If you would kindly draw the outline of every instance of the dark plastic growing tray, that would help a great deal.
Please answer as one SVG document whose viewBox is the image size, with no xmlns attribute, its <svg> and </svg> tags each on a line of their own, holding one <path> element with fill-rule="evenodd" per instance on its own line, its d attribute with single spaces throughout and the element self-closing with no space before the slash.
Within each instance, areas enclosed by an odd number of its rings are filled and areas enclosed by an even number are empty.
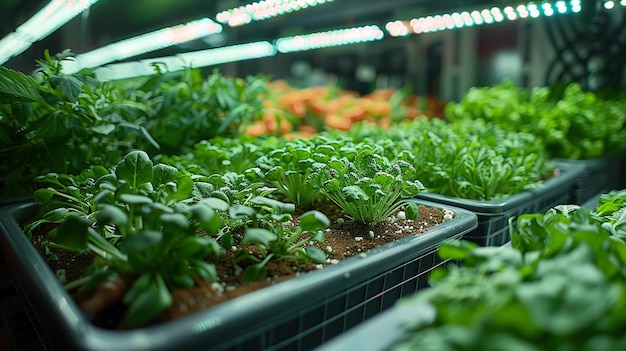
<svg viewBox="0 0 626 351">
<path fill-rule="evenodd" d="M 508 223 L 509 218 L 518 216 L 525 213 L 542 213 L 556 205 L 573 203 L 572 193 L 584 169 L 581 165 L 557 162 L 556 167 L 561 171 L 558 175 L 543 182 L 543 185 L 539 188 L 524 191 L 503 199 L 486 201 L 467 199 L 425 192 L 418 194 L 417 198 L 461 208 L 477 213 L 478 225 L 476 229 L 464 236 L 466 240 L 472 241 L 482 246 L 500 246 L 510 240 L 509 227 Z"/>
<path fill-rule="evenodd" d="M 392 307 L 382 312 L 376 316 L 328 342 L 315 348 L 314 351 L 344 351 L 348 350 L 369 351 L 387 351 L 392 350 L 402 341 L 409 337 L 412 329 L 419 327 L 426 327 L 435 321 L 437 311 L 436 307 L 431 304 L 427 301 L 408 298 L 398 302 Z M 511 250 L 510 242 L 502 246 L 502 249 Z"/>
<path fill-rule="evenodd" d="M 410 301 L 402 304 L 398 304 L 340 336 L 319 347 L 314 349 L 314 351 L 344 351 L 348 350 L 369 351 L 383 351 L 390 350 L 408 336 L 406 325 L 428 325 L 434 319 L 436 311 L 433 306 L 425 302 Z"/>
<path fill-rule="evenodd" d="M 573 203 L 582 205 L 598 194 L 608 192 L 611 190 L 621 190 L 624 185 L 624 178 L 622 174 L 626 156 L 605 157 L 594 159 L 581 160 L 565 159 L 558 159 L 559 163 L 577 165 L 583 167 L 581 174 L 577 181 L 573 190 Z"/>
<path fill-rule="evenodd" d="M 22 232 L 21 225 L 38 210 L 34 202 L 0 209 L 0 243 L 6 260 L 10 267 L 16 288 L 33 323 L 35 332 L 49 350 L 309 350 L 392 306 L 398 299 L 427 286 L 427 276 L 432 269 L 445 263 L 438 256 L 436 251 L 442 241 L 459 238 L 477 227 L 477 216 L 470 211 L 424 200 L 413 200 L 420 204 L 452 210 L 455 214 L 452 220 L 436 226 L 427 233 L 402 239 L 367 252 L 365 258 L 353 257 L 323 269 L 265 288 L 175 321 L 139 329 L 123 331 L 107 330 L 93 326 L 85 319 L 69 295 L 57 281 L 53 273 Z"/>
</svg>

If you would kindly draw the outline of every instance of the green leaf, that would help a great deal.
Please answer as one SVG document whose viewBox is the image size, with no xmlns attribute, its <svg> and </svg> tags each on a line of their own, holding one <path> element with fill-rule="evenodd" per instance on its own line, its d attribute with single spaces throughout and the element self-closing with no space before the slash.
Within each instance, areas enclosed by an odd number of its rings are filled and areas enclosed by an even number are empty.
<svg viewBox="0 0 626 351">
<path fill-rule="evenodd" d="M 138 296 L 130 301 L 124 320 L 127 327 L 132 328 L 143 326 L 151 321 L 172 304 L 172 297 L 161 275 L 160 274 L 144 273 L 146 275 L 150 275 L 150 282 L 146 288 L 142 289 Z"/>
<path fill-rule="evenodd" d="M 183 258 L 192 257 L 198 255 L 201 257 L 203 257 L 209 253 L 206 251 L 212 251 L 214 239 L 206 237 L 194 236 L 190 237 L 187 237 L 181 240 L 178 246 L 178 250 L 176 252 L 176 256 L 179 258 Z M 214 251 L 212 253 L 219 253 L 219 247 Z"/>
<path fill-rule="evenodd" d="M 125 156 L 117 165 L 115 171 L 118 179 L 127 181 L 135 190 L 137 188 L 142 184 L 150 182 L 153 180 L 153 165 L 147 153 L 143 151 L 132 151 Z"/>
<path fill-rule="evenodd" d="M 382 172 L 378 172 L 372 177 L 372 181 L 376 183 L 381 185 L 383 189 L 387 189 L 391 186 L 397 182 L 395 177 L 388 173 Z"/>
<path fill-rule="evenodd" d="M 440 257 L 445 259 L 458 260 L 462 260 L 467 257 L 475 248 L 480 247 L 475 243 L 464 240 L 448 240 L 450 241 L 445 241 L 440 245 L 438 253 Z"/>
<path fill-rule="evenodd" d="M 56 230 L 55 241 L 60 244 L 72 250 L 79 251 L 87 248 L 88 236 L 88 231 L 91 226 L 92 222 L 87 218 L 75 215 L 73 215 L 66 218 L 66 219 Z"/>
<path fill-rule="evenodd" d="M 305 213 L 299 216 L 300 226 L 303 230 L 313 233 L 321 229 L 329 228 L 330 224 L 330 219 L 324 214 L 316 210 L 312 210 Z"/>
<path fill-rule="evenodd" d="M 67 208 L 57 208 L 50 211 L 49 211 L 43 215 L 43 219 L 44 219 L 51 222 L 58 222 L 66 218 L 67 216 L 70 212 Z"/>
<path fill-rule="evenodd" d="M 129 194 L 128 194 L 124 193 L 126 194 L 121 194 L 119 197 L 120 201 L 132 205 L 141 205 L 150 204 L 154 201 L 148 197 L 143 195 Z"/>
<path fill-rule="evenodd" d="M 45 115 L 37 121 L 37 128 L 35 131 L 35 138 L 39 138 L 51 142 L 66 141 L 71 135 L 71 131 L 66 123 L 68 117 L 58 113 Z"/>
<path fill-rule="evenodd" d="M 39 85 L 35 78 L 14 70 L 7 68 L 4 66 L 0 66 L 0 103 L 11 103 L 17 100 L 25 102 L 35 102 L 42 101 L 42 98 L 39 92 Z"/>
<path fill-rule="evenodd" d="M 246 267 L 243 274 L 245 281 L 253 281 L 263 279 L 267 276 L 267 269 L 264 262 L 261 262 L 256 264 L 250 265 Z"/>
<path fill-rule="evenodd" d="M 164 164 L 156 164 L 153 169 L 153 177 L 152 182 L 155 187 L 162 185 L 175 180 L 179 170 L 175 167 Z"/>
<path fill-rule="evenodd" d="M 413 202 L 409 202 L 407 205 L 405 210 L 406 218 L 413 220 L 418 220 L 419 218 L 419 207 L 417 203 Z"/>
<path fill-rule="evenodd" d="M 160 145 L 158 143 L 152 136 L 146 128 L 142 126 L 140 126 L 140 130 L 143 136 L 147 139 L 150 144 L 154 146 L 157 150 L 160 149 Z"/>
<path fill-rule="evenodd" d="M 108 124 L 97 125 L 90 128 L 93 131 L 98 134 L 104 135 L 108 135 L 115 130 L 115 125 L 110 123 L 106 123 Z"/>
<path fill-rule="evenodd" d="M 270 208 L 274 209 L 275 213 L 279 214 L 288 213 L 293 213 L 295 209 L 295 205 L 291 203 L 287 203 L 265 197 L 258 196 L 251 199 L 250 202 L 257 205 L 270 207 Z"/>
<path fill-rule="evenodd" d="M 208 281 L 212 282 L 216 282 L 218 279 L 218 275 L 217 270 L 214 264 L 210 264 L 202 259 L 192 259 L 191 261 L 193 265 L 197 268 L 195 271 Z M 214 251 L 219 253 L 219 244 Z"/>
<path fill-rule="evenodd" d="M 353 185 L 349 186 L 347 186 L 343 188 L 343 193 L 347 200 L 350 201 L 365 201 L 369 199 L 369 197 L 360 187 Z"/>
<path fill-rule="evenodd" d="M 194 188 L 194 183 L 192 178 L 190 174 L 185 174 L 176 178 L 176 188 L 174 192 L 168 192 L 171 199 L 178 200 L 184 200 L 188 198 L 192 195 Z"/>
<path fill-rule="evenodd" d="M 354 162 L 356 167 L 361 171 L 362 171 L 364 176 L 371 178 L 381 169 L 379 162 L 381 160 L 380 156 L 375 154 L 372 150 L 368 149 L 364 149 L 358 153 Z"/>
<path fill-rule="evenodd" d="M 262 228 L 246 228 L 244 235 L 243 242 L 244 244 L 248 244 L 261 245 L 268 246 L 270 242 L 278 239 L 277 235 L 266 229 Z"/>
<path fill-rule="evenodd" d="M 238 204 L 234 204 L 229 207 L 229 216 L 234 219 L 251 219 L 255 217 L 257 213 L 257 212 L 254 208 L 247 206 Z"/>
<path fill-rule="evenodd" d="M 165 213 L 160 215 L 160 220 L 164 223 L 169 224 L 181 229 L 185 229 L 189 227 L 190 224 L 188 219 L 182 214 L 178 213 Z"/>
<path fill-rule="evenodd" d="M 222 199 L 209 197 L 204 199 L 199 202 L 203 203 L 216 210 L 221 211 L 225 211 L 229 209 L 229 203 L 223 200 Z"/>
<path fill-rule="evenodd" d="M 125 227 L 128 223 L 128 215 L 118 207 L 110 204 L 102 204 L 100 206 L 101 210 L 96 214 L 97 221 L 100 225 L 113 224 L 119 227 Z"/>
<path fill-rule="evenodd" d="M 204 229 L 209 233 L 214 234 L 218 233 L 222 225 L 220 217 L 213 208 L 204 203 L 198 203 L 193 205 L 189 208 L 190 212 L 195 220 L 200 224 L 200 229 Z"/>
<path fill-rule="evenodd" d="M 20 101 L 12 101 L 11 104 L 11 113 L 20 125 L 26 125 L 30 117 L 34 115 L 33 107 L 31 103 Z M 0 99 L 1 101 L 1 96 Z"/>
<path fill-rule="evenodd" d="M 60 89 L 71 102 L 76 103 L 80 94 L 82 91 L 82 84 L 77 78 L 70 76 L 54 76 L 50 77 L 49 81 L 52 87 L 55 88 L 59 87 Z"/>
<path fill-rule="evenodd" d="M 163 233 L 161 231 L 145 229 L 133 234 L 128 236 L 124 239 L 123 243 L 123 247 L 124 251 L 130 254 L 135 253 L 142 252 L 148 249 L 157 245 L 162 241 L 163 237 Z"/>
<path fill-rule="evenodd" d="M 49 202 L 52 198 L 55 193 L 54 189 L 48 188 L 43 188 L 35 191 L 34 196 L 35 201 L 39 204 L 45 204 Z"/>
<path fill-rule="evenodd" d="M 321 264 L 325 264 L 327 258 L 325 254 L 322 250 L 317 247 L 313 246 L 307 246 L 305 249 L 307 255 L 314 263 Z"/>
</svg>

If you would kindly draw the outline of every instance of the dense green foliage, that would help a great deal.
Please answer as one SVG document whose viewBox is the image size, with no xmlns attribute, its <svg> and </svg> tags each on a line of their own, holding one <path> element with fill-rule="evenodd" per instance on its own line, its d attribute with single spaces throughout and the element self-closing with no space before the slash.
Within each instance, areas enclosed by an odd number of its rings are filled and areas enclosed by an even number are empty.
<svg viewBox="0 0 626 351">
<path fill-rule="evenodd" d="M 618 350 L 626 347 L 626 338 L 623 333 L 626 317 L 622 312 L 626 303 L 626 245 L 624 241 L 623 214 L 626 207 L 625 192 L 607 193 L 596 211 L 569 206 L 552 209 L 544 214 L 524 214 L 511 224 L 512 247 L 476 247 L 472 244 L 460 241 L 449 243 L 441 248 L 440 255 L 461 261 L 463 265 L 437 270 L 432 277 L 433 287 L 403 302 L 410 309 L 410 303 L 424 303 L 435 308 L 435 312 L 429 319 L 416 317 L 408 337 L 396 346 L 393 350 L 413 350 L 417 349 L 438 350 Z"/>
<path fill-rule="evenodd" d="M 365 223 L 376 224 L 387 218 L 397 211 L 402 204 L 398 200 L 415 197 L 425 187 L 416 177 L 415 168 L 410 164 L 402 160 L 391 162 L 381 155 L 382 149 L 365 143 L 361 143 L 354 146 L 355 155 L 353 161 L 347 157 L 338 157 L 323 163 L 316 163 L 312 165 L 313 170 L 307 180 L 310 184 L 356 220 Z"/>
<path fill-rule="evenodd" d="M 329 225 L 328 217 L 314 210 L 300 216 L 300 225 L 284 227 L 291 219 L 295 206 L 262 196 L 273 191 L 247 182 L 227 182 L 238 187 L 229 188 L 216 186 L 228 178 L 228 174 L 217 180 L 191 174 L 161 163 L 155 165 L 144 151 L 131 151 L 112 170 L 98 166 L 86 170 L 77 176 L 49 174 L 38 179 L 50 186 L 35 191 L 35 199 L 41 205 L 40 216 L 24 228 L 29 235 L 46 223 L 59 224 L 46 234 L 45 247 L 55 247 L 97 257 L 82 279 L 68 283 L 68 288 L 81 286 L 88 291 L 120 275 L 132 277 L 132 284 L 124 296 L 124 301 L 128 306 L 124 323 L 130 327 L 140 326 L 150 322 L 172 303 L 170 291 L 195 285 L 194 277 L 200 277 L 209 281 L 217 281 L 216 268 L 205 260 L 235 247 L 240 251 L 238 260 L 250 260 L 254 262 L 244 272 L 245 278 L 252 280 L 265 278 L 266 272 L 264 265 L 270 260 L 292 259 L 325 263 L 325 253 L 314 247 L 304 247 L 308 241 L 298 240 L 306 233 L 312 234 L 312 240 L 324 240 L 320 231 Z M 260 259 L 249 254 L 244 244 L 255 244 L 263 254 Z M 245 234 L 241 242 L 235 242 L 233 233 L 237 228 L 244 228 Z"/>
<path fill-rule="evenodd" d="M 265 79 L 254 77 L 246 79 L 226 78 L 215 71 L 205 79 L 194 69 L 175 74 L 159 72 L 146 80 L 102 84 L 86 72 L 76 76 L 61 75 L 61 57 L 46 56 L 39 73 L 30 76 L 0 67 L 0 144 L 2 194 L 34 193 L 41 214 L 25 228 L 29 236 L 48 223 L 55 228 L 47 234 L 43 247 L 69 250 L 98 257 L 83 279 L 68 284 L 94 290 L 99 284 L 122 276 L 134 278 L 123 300 L 129 307 L 125 323 L 129 326 L 145 325 L 170 305 L 172 290 L 193 285 L 195 279 L 216 280 L 215 268 L 206 261 L 231 249 L 247 280 L 265 279 L 267 262 L 289 259 L 324 264 L 327 256 L 312 243 L 324 241 L 323 229 L 330 225 L 327 217 L 314 209 L 324 205 L 334 205 L 356 221 L 375 224 L 393 215 L 403 204 L 403 200 L 424 191 L 468 199 L 485 200 L 504 198 L 541 185 L 543 180 L 553 175 L 554 167 L 544 146 L 553 149 L 546 136 L 509 130 L 490 120 L 467 118 L 452 123 L 442 120 L 415 119 L 386 128 L 365 124 L 357 125 L 348 132 L 324 132 L 307 139 L 288 140 L 270 136 L 254 138 L 239 135 L 240 127 L 261 111 Z M 608 199 L 600 213 L 571 217 L 587 221 L 576 230 L 592 225 L 615 235 L 622 230 L 623 218 L 610 212 L 614 205 Z M 550 235 L 526 237 L 523 230 L 553 224 L 547 213 L 545 218 L 519 218 L 517 241 L 533 249 L 549 241 Z M 482 260 L 492 265 L 510 260 L 526 271 L 536 267 L 530 260 L 506 257 L 494 263 L 477 251 Z M 447 253 L 457 252 L 456 258 L 474 257 L 473 251 L 447 246 Z M 445 286 L 445 275 L 461 274 L 461 270 L 435 276 L 439 285 Z M 407 217 L 417 217 L 416 205 L 407 207 Z M 517 90 L 519 109 L 529 108 Z M 559 226 L 571 224 L 554 213 Z M 527 279 L 540 279 L 529 271 Z M 481 269 L 474 278 L 487 273 Z M 297 212 L 299 225 L 293 225 Z M 619 143 L 619 134 L 611 142 Z"/>
<path fill-rule="evenodd" d="M 458 103 L 449 103 L 445 112 L 446 118 L 454 122 L 467 119 L 483 119 L 494 123 L 505 129 L 532 133 L 543 144 L 551 157 L 578 159 L 587 159 L 608 156 L 620 155 L 626 152 L 626 101 L 619 98 L 583 90 L 580 85 L 573 83 L 565 86 L 543 87 L 527 89 L 516 86 L 510 81 L 505 81 L 500 84 L 486 87 L 472 87 Z"/>
<path fill-rule="evenodd" d="M 383 146 L 387 157 L 392 160 L 404 160 L 416 168 L 416 178 L 420 180 L 429 192 L 468 199 L 481 200 L 501 199 L 529 189 L 541 186 L 541 181 L 551 176 L 555 166 L 542 146 L 532 134 L 506 130 L 494 124 L 480 120 L 467 120 L 451 123 L 441 120 L 416 119 L 410 122 L 402 123 L 390 129 L 378 129 L 362 126 L 349 132 L 356 140 Z"/>
<path fill-rule="evenodd" d="M 233 137 L 240 132 L 239 127 L 259 114 L 263 103 L 260 97 L 265 88 L 265 79 L 258 77 L 228 78 L 215 71 L 207 77 L 202 77 L 199 70 L 188 69 L 178 73 L 159 72 L 147 80 L 128 81 L 123 83 L 99 81 L 87 71 L 71 75 L 62 74 L 62 62 L 72 54 L 65 53 L 52 57 L 47 52 L 43 60 L 37 61 L 40 69 L 31 76 L 0 66 L 0 188 L 0 196 L 29 195 L 34 189 L 33 178 L 46 172 L 77 173 L 92 165 L 113 166 L 130 150 L 144 150 L 154 157 L 161 154 L 171 155 L 185 152 L 200 141 L 218 136 Z"/>
</svg>

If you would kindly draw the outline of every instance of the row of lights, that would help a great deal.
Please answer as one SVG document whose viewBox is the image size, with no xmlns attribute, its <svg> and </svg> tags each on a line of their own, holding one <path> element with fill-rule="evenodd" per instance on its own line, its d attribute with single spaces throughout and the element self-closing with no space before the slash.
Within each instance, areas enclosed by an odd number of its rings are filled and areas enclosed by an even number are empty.
<svg viewBox="0 0 626 351">
<path fill-rule="evenodd" d="M 51 0 L 45 7 L 11 33 L 0 41 L 0 65 L 28 49 L 33 43 L 47 36 L 88 8 L 99 0 Z M 104 63 L 173 45 L 198 38 L 197 34 L 205 33 L 204 37 L 216 32 L 221 32 L 221 26 L 217 27 L 213 24 L 207 27 L 208 32 L 202 29 L 195 33 L 191 25 L 186 25 L 181 29 L 168 28 L 107 46 L 84 55 L 82 59 L 87 67 Z M 217 21 L 232 26 L 242 25 L 247 23 L 301 10 L 302 9 L 334 1 L 332 0 L 264 0 L 221 12 L 216 16 Z M 184 34 L 180 35 L 180 40 L 165 38 L 174 34 L 179 29 L 178 33 L 191 33 L 186 39 Z M 80 65 L 76 64 L 73 69 L 77 70 L 81 69 Z"/>
<path fill-rule="evenodd" d="M 533 18 L 537 18 L 541 16 L 551 16 L 559 14 L 576 13 L 581 12 L 581 0 L 574 0 L 568 1 L 563 0 L 554 2 L 531 2 L 527 4 L 521 4 L 517 6 L 495 7 L 480 10 L 457 12 L 445 14 L 415 18 L 408 21 L 403 21 L 399 20 L 388 22 L 385 27 L 389 34 L 394 37 L 406 36 L 412 34 L 416 34 L 434 32 L 451 29 L 495 23 L 520 19 Z M 611 9 L 615 7 L 615 1 L 604 1 L 604 8 Z M 626 6 L 626 0 L 620 0 L 621 6 Z"/>
<path fill-rule="evenodd" d="M 276 40 L 275 44 L 278 51 L 284 53 L 299 51 L 303 51 L 320 48 L 352 44 L 380 40 L 385 36 L 383 32 L 376 24 L 367 26 L 344 29 L 316 33 L 282 38 Z"/>
<path fill-rule="evenodd" d="M 310 7 L 331 2 L 333 0 L 264 0 L 220 12 L 216 15 L 216 19 L 219 23 L 226 24 L 232 27 L 244 25 L 254 21 L 258 21 L 298 11 Z"/>
<path fill-rule="evenodd" d="M 276 55 L 276 49 L 272 44 L 266 41 L 242 44 L 179 54 L 174 56 L 146 59 L 132 62 L 128 62 L 108 65 L 98 68 L 94 72 L 99 80 L 106 81 L 123 79 L 140 76 L 147 76 L 155 73 L 154 66 L 160 66 L 167 71 L 173 72 L 188 68 L 204 67 L 213 65 L 272 56 Z"/>
<path fill-rule="evenodd" d="M 16 30 L 0 40 L 0 65 L 27 49 L 35 42 L 47 36 L 88 8 L 99 0 L 52 0 L 41 10 L 32 17 L 17 28 Z"/>
<path fill-rule="evenodd" d="M 533 2 L 523 5 L 487 9 L 415 18 L 409 21 L 395 21 L 387 23 L 385 28 L 391 36 L 404 36 L 414 33 L 418 34 L 477 25 L 488 24 L 522 18 L 533 18 L 581 11 L 581 0 L 561 1 L 552 2 Z M 206 18 L 183 25 L 167 28 L 112 44 L 77 56 L 75 62 L 68 62 L 65 70 L 69 73 L 76 72 L 83 68 L 96 67 L 108 63 L 221 32 L 222 26 Z M 23 51 L 36 41 L 47 35 L 99 0 L 52 0 L 47 6 L 5 38 L 0 41 L 0 64 Z M 292 52 L 378 40 L 382 39 L 385 33 L 376 26 L 368 26 L 302 35 L 277 39 L 272 47 L 272 52 Z M 231 25 L 244 24 L 235 18 L 242 14 L 253 14 L 252 18 L 258 20 L 333 1 L 331 0 L 265 0 L 222 12 L 217 15 L 217 21 Z M 616 1 L 608 0 L 604 2 L 604 8 L 611 9 L 616 6 Z M 626 0 L 620 0 L 620 5 L 626 6 Z"/>
<path fill-rule="evenodd" d="M 162 65 L 166 71 L 175 71 L 190 67 L 202 67 L 224 63 L 273 56 L 279 52 L 284 53 L 365 42 L 383 39 L 384 32 L 375 25 L 367 26 L 302 35 L 290 37 L 279 38 L 272 44 L 266 41 L 251 43 L 185 53 L 166 57 L 146 59 L 132 62 L 121 63 L 104 66 L 94 70 L 97 76 L 101 81 L 115 80 L 154 74 L 154 65 Z"/>
<path fill-rule="evenodd" d="M 97 67 L 107 63 L 139 55 L 204 37 L 222 32 L 222 26 L 207 18 L 199 19 L 188 23 L 166 28 L 110 44 L 77 56 L 71 61 L 67 61 L 64 65 L 64 73 L 69 74 L 77 72 L 84 68 L 88 68 Z"/>
</svg>

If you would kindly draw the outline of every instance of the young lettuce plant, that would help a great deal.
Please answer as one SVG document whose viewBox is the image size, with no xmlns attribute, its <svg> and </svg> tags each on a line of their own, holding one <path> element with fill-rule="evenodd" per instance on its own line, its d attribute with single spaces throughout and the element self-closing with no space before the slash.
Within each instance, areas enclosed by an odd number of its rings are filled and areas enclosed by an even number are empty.
<svg viewBox="0 0 626 351">
<path fill-rule="evenodd" d="M 258 197 L 265 197 L 274 193 L 277 189 L 268 187 L 264 183 L 260 182 L 250 181 L 246 175 L 233 172 L 229 172 L 222 174 L 214 174 L 208 177 L 200 177 L 195 181 L 194 186 L 193 197 L 198 199 L 211 198 L 221 199 L 232 207 L 242 206 L 247 203 L 252 199 Z M 252 219 L 248 216 L 241 216 L 231 217 L 224 214 L 223 219 L 222 227 L 216 238 L 224 248 L 229 248 L 237 244 L 233 236 L 233 231 L 238 227 L 246 226 L 246 223 Z"/>
<path fill-rule="evenodd" d="M 315 148 L 296 141 L 287 143 L 284 147 L 271 151 L 268 155 L 259 157 L 256 162 L 258 169 L 260 178 L 265 180 L 278 189 L 278 193 L 284 196 L 286 200 L 303 209 L 310 209 L 317 201 L 321 196 L 320 191 L 309 183 L 308 179 L 315 163 L 326 163 L 336 152 L 332 147 L 326 146 Z"/>
<path fill-rule="evenodd" d="M 415 178 L 415 168 L 405 161 L 397 161 L 392 164 L 367 144 L 358 144 L 354 162 L 345 157 L 339 159 L 335 158 L 324 164 L 316 163 L 314 172 L 310 175 L 309 180 L 313 186 L 317 187 L 323 194 L 357 221 L 374 225 L 388 218 L 402 206 L 401 199 L 415 197 L 424 187 L 420 181 Z"/>
<path fill-rule="evenodd" d="M 200 277 L 214 282 L 218 277 L 214 266 L 206 262 L 205 258 L 219 254 L 220 248 L 214 238 L 196 235 L 200 230 L 213 235 L 221 229 L 221 220 L 217 211 L 227 211 L 228 203 L 216 198 L 208 198 L 195 202 L 190 201 L 194 183 L 189 174 L 181 174 L 176 168 L 162 164 L 154 165 L 146 153 L 142 151 L 133 151 L 125 156 L 112 171 L 99 177 L 93 186 L 84 189 L 91 191 L 96 189 L 98 193 L 86 193 L 81 197 L 90 201 L 89 208 L 98 208 L 95 212 L 84 215 L 72 214 L 64 217 L 60 224 L 48 234 L 49 239 L 66 249 L 78 252 L 89 252 L 96 257 L 88 275 L 81 279 L 66 284 L 69 290 L 80 286 L 85 293 L 94 292 L 94 297 L 88 300 L 81 306 L 87 314 L 95 314 L 117 301 L 110 296 L 116 296 L 128 306 L 125 317 L 125 324 L 129 327 L 138 327 L 148 323 L 172 303 L 170 292 L 178 288 L 194 286 L 194 277 Z M 65 189 L 58 189 L 52 193 L 56 196 Z"/>
<path fill-rule="evenodd" d="M 599 222 L 602 223 L 602 226 L 614 235 L 619 237 L 624 241 L 626 238 L 626 190 L 613 190 L 609 192 L 601 195 L 597 206 L 593 213 L 594 218 Z"/>
<path fill-rule="evenodd" d="M 264 197 L 255 197 L 246 205 L 232 206 L 231 211 L 231 217 L 248 217 L 252 226 L 245 228 L 242 243 L 254 245 L 259 249 L 260 257 L 251 254 L 245 250 L 241 250 L 237 262 L 248 261 L 255 262 L 244 269 L 244 279 L 248 281 L 261 279 L 267 276 L 266 264 L 272 260 L 276 261 L 288 259 L 294 259 L 300 262 L 312 262 L 320 264 L 326 264 L 326 256 L 322 250 L 308 243 L 313 241 L 324 242 L 324 235 L 322 230 L 330 226 L 330 220 L 322 213 L 315 210 L 309 211 L 299 216 L 299 226 L 291 226 L 292 214 L 295 209 L 295 205 Z"/>
<path fill-rule="evenodd" d="M 414 156 L 412 160 L 408 158 L 410 154 L 398 154 L 398 157 L 414 165 L 418 172 L 418 178 L 428 185 L 427 191 L 443 195 L 486 201 L 504 198 L 523 191 L 541 186 L 541 181 L 551 174 L 554 169 L 554 165 L 537 139 L 530 134 L 503 130 L 497 126 L 478 120 L 467 120 L 452 124 L 437 120 L 432 120 L 427 123 L 419 122 L 408 126 L 417 136 L 408 138 L 407 146 Z"/>
<path fill-rule="evenodd" d="M 242 173 L 248 169 L 255 166 L 255 160 L 272 149 L 265 149 L 270 145 L 277 147 L 277 143 L 267 140 L 260 141 L 247 138 L 242 136 L 237 138 L 214 138 L 210 140 L 203 140 L 199 142 L 194 146 L 193 151 L 178 155 L 167 155 L 163 157 L 163 162 L 193 173 L 208 176 L 214 174 L 222 174 L 230 172 Z"/>
</svg>

